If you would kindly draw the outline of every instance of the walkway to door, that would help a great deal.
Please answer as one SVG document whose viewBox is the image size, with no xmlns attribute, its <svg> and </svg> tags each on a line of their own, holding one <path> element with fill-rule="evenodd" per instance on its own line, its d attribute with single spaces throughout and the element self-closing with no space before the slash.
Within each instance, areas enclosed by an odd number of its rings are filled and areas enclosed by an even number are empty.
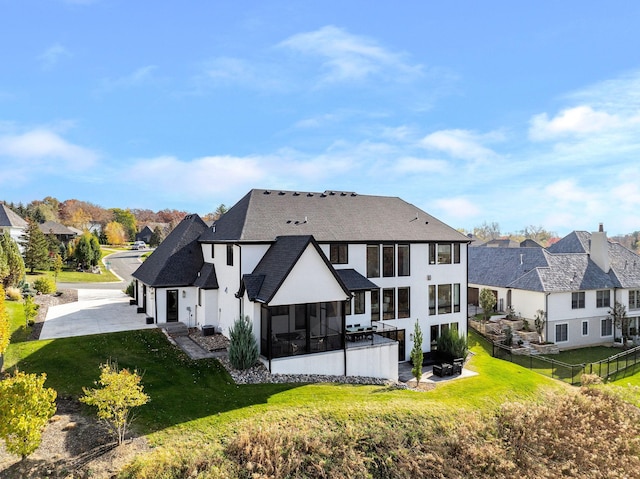
<svg viewBox="0 0 640 479">
<path fill-rule="evenodd" d="M 79 289 L 78 294 L 78 301 L 49 307 L 40 335 L 41 340 L 107 333 L 131 330 L 156 328 L 155 324 L 147 325 L 145 314 L 136 314 L 136 308 L 131 307 L 129 303 L 130 297 L 119 290 L 101 289 Z"/>
</svg>

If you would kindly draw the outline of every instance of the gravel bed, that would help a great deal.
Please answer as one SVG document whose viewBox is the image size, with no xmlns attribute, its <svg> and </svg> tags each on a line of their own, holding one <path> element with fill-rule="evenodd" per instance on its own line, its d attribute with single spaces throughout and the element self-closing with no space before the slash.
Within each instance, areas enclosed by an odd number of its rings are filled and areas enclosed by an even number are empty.
<svg viewBox="0 0 640 479">
<path fill-rule="evenodd" d="M 287 383 L 332 383 L 366 385 L 380 385 L 403 389 L 407 388 L 406 384 L 385 379 L 355 376 L 342 376 L 302 374 L 271 374 L 262 363 L 258 363 L 254 366 L 246 370 L 238 370 L 232 367 L 226 355 L 217 358 L 229 373 L 236 384 Z M 199 329 L 193 329 L 189 331 L 191 338 L 205 349 L 211 351 L 226 351 L 229 345 L 229 339 L 220 334 L 208 336 L 203 336 Z"/>
</svg>

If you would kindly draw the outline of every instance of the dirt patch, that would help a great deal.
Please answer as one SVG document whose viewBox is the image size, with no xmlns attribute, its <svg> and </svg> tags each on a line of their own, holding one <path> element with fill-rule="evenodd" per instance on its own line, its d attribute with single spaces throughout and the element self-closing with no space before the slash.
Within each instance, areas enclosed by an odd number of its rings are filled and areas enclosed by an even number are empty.
<svg viewBox="0 0 640 479">
<path fill-rule="evenodd" d="M 111 478 L 137 455 L 150 450 L 144 437 L 133 437 L 118 448 L 113 437 L 103 424 L 96 419 L 82 414 L 82 405 L 76 400 L 69 398 L 57 398 L 57 414 L 51 419 L 43 434 L 41 446 L 29 457 L 22 462 L 19 457 L 7 453 L 4 447 L 4 443 L 0 440 L 0 477 L 10 479 L 47 477 L 56 479 L 69 478 Z"/>
</svg>

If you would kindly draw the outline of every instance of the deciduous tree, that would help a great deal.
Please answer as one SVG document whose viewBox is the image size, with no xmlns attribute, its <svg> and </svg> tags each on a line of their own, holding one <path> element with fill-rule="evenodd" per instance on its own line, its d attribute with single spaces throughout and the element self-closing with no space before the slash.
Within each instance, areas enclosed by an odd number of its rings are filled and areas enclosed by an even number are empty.
<svg viewBox="0 0 640 479">
<path fill-rule="evenodd" d="M 0 382 L 0 437 L 6 442 L 6 449 L 10 452 L 21 456 L 23 460 L 37 449 L 40 444 L 43 429 L 56 411 L 55 400 L 57 395 L 55 390 L 43 387 L 46 377 L 44 373 L 40 375 L 32 374 L 17 371 L 12 375 Z"/>
<path fill-rule="evenodd" d="M 135 369 L 132 373 L 127 369 L 118 370 L 118 366 L 110 361 L 100 366 L 101 373 L 96 388 L 83 388 L 84 396 L 80 397 L 80 401 L 96 408 L 98 417 L 105 422 L 115 435 L 119 446 L 124 442 L 129 427 L 134 418 L 133 408 L 146 404 L 151 398 L 142 390 L 141 377 Z"/>
<path fill-rule="evenodd" d="M 125 210 L 118 208 L 111 209 L 114 216 L 114 221 L 121 224 L 124 229 L 125 235 L 127 240 L 134 241 L 137 230 L 137 222 L 135 217 L 131 211 L 127 209 Z"/>
<path fill-rule="evenodd" d="M 612 322 L 614 327 L 621 330 L 622 337 L 625 342 L 629 335 L 630 319 L 627 315 L 626 306 L 618 301 L 615 301 L 614 305 L 608 312 L 607 320 L 609 318 Z"/>
<path fill-rule="evenodd" d="M 0 371 L 2 370 L 3 362 L 3 356 L 9 344 L 10 339 L 10 335 L 9 316 L 5 304 L 5 292 L 4 288 L 0 284 Z"/>
<path fill-rule="evenodd" d="M 479 294 L 479 304 L 483 311 L 483 317 L 485 321 L 488 319 L 496 304 L 496 298 L 494 293 L 491 289 L 483 288 Z"/>
<path fill-rule="evenodd" d="M 117 222 L 113 221 L 105 225 L 104 231 L 108 244 L 115 245 L 123 245 L 126 241 L 126 233 L 123 225 Z"/>
</svg>

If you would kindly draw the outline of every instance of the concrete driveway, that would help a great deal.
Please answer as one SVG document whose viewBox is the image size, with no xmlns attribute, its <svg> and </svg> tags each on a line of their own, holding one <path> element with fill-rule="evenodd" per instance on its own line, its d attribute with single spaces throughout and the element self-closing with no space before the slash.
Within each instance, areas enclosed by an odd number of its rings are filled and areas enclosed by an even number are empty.
<svg viewBox="0 0 640 479">
<path fill-rule="evenodd" d="M 146 315 L 136 313 L 136 307 L 129 304 L 130 297 L 119 290 L 103 289 L 78 289 L 78 302 L 69 303 L 50 307 L 45 318 L 40 336 L 41 340 L 133 330 L 155 328 L 156 325 L 146 325 Z"/>
</svg>

